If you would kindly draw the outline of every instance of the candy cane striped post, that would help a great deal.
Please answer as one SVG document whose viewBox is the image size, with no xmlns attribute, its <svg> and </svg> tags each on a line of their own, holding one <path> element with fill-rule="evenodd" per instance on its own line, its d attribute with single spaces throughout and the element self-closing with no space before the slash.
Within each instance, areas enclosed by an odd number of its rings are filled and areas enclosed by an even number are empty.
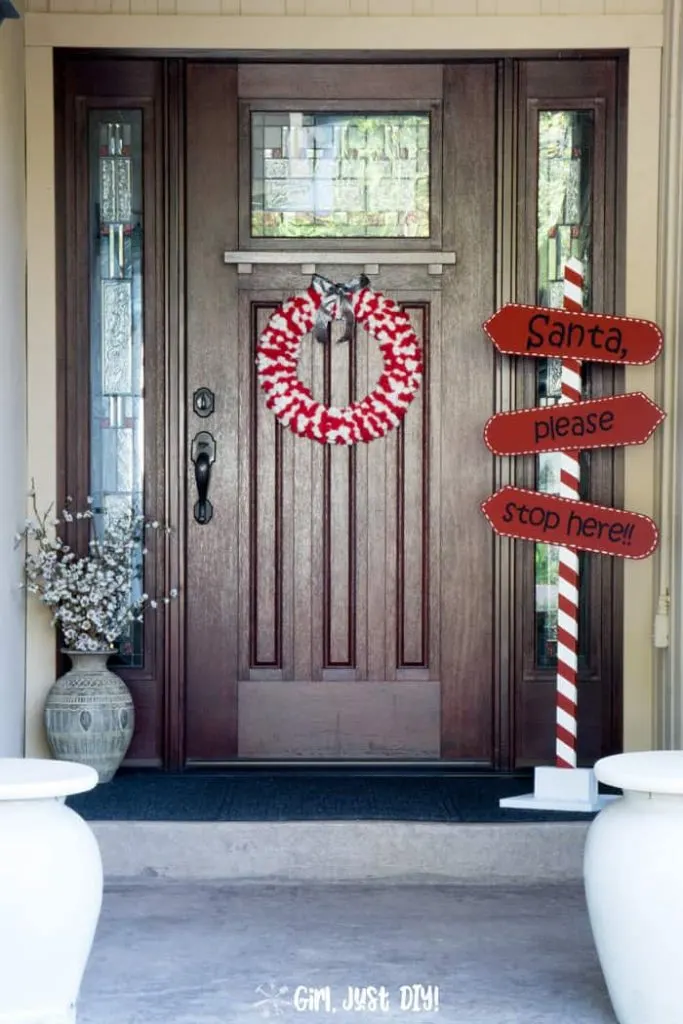
<svg viewBox="0 0 683 1024">
<path fill-rule="evenodd" d="M 578 553 L 562 546 L 559 553 L 559 576 L 557 650 L 556 721 L 556 767 L 577 768 L 577 690 L 579 603 L 579 568 Z M 583 311 L 583 265 L 578 259 L 570 258 L 565 265 L 564 280 L 563 309 L 573 311 Z M 561 459 L 560 496 L 577 501 L 580 497 L 580 470 L 579 453 L 563 453 Z M 560 403 L 575 402 L 581 400 L 581 361 L 574 358 L 562 358 Z"/>
</svg>

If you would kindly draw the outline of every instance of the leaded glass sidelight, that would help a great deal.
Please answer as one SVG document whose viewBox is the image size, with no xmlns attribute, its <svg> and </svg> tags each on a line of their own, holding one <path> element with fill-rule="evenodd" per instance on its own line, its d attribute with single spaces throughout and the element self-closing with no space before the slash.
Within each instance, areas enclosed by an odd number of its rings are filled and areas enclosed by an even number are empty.
<svg viewBox="0 0 683 1024">
<path fill-rule="evenodd" d="M 374 113 L 251 111 L 251 235 L 255 238 L 355 238 L 428 238 L 430 234 L 430 116 L 428 112 Z"/>
<path fill-rule="evenodd" d="M 90 286 L 90 485 L 94 508 L 101 515 L 118 504 L 143 509 L 144 435 L 143 402 L 143 225 L 142 192 L 142 116 L 139 110 L 92 110 L 89 125 L 91 249 Z M 142 630 L 140 626 L 121 645 L 122 662 L 134 668 L 142 665 Z"/>
<path fill-rule="evenodd" d="M 563 276 L 565 264 L 570 255 L 582 260 L 584 271 L 584 305 L 588 310 L 591 304 L 593 189 L 592 157 L 594 145 L 594 112 L 587 110 L 547 110 L 538 112 L 537 248 L 537 301 L 539 305 L 561 307 L 563 302 Z M 553 545 L 537 544 L 535 548 L 535 593 L 536 663 L 539 668 L 555 668 L 557 661 L 557 636 L 559 549 Z M 560 401 L 561 359 L 538 360 L 537 379 L 537 405 L 552 405 Z M 548 493 L 560 493 L 560 453 L 544 453 L 537 457 L 537 490 Z M 586 583 L 584 558 L 580 555 L 582 620 L 580 624 L 580 655 L 587 647 Z M 581 485 L 584 495 L 587 487 L 588 457 L 581 455 Z"/>
</svg>

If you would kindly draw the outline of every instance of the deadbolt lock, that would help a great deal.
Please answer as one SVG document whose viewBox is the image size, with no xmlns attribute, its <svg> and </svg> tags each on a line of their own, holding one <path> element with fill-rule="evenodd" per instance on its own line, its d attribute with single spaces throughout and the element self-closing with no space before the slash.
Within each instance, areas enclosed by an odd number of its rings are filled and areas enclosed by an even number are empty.
<svg viewBox="0 0 683 1024">
<path fill-rule="evenodd" d="M 193 399 L 193 407 L 195 414 L 203 418 L 210 416 L 214 412 L 215 406 L 215 394 L 207 387 L 201 387 L 194 392 Z"/>
</svg>

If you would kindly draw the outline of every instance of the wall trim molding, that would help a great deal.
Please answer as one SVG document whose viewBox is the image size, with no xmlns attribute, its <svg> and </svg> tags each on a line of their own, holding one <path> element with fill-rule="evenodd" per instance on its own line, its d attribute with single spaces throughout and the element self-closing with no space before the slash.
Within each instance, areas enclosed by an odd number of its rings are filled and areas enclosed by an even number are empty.
<svg viewBox="0 0 683 1024">
<path fill-rule="evenodd" d="M 26 41 L 28 46 L 107 48 L 130 48 L 161 51 L 174 50 L 229 51 L 236 54 L 276 49 L 297 52 L 329 50 L 331 40 L 335 51 L 356 52 L 370 41 L 374 52 L 425 51 L 435 55 L 450 49 L 454 55 L 478 50 L 526 53 L 545 50 L 556 55 L 560 39 L 564 50 L 631 49 L 664 45 L 664 16 L 656 15 L 404 16 L 342 16 L 338 17 L 288 16 L 136 15 L 27 13 L 26 18 Z M 359 38 L 359 21 L 364 32 Z"/>
</svg>

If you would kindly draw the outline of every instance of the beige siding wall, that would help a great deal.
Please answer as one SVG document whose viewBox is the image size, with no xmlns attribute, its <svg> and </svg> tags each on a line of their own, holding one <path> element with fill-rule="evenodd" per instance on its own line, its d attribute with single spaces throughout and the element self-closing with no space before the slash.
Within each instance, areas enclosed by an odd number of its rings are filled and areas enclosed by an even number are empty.
<svg viewBox="0 0 683 1024">
<path fill-rule="evenodd" d="M 29 0 L 27 7 L 31 12 L 78 13 L 230 15 L 355 16 L 405 16 L 538 15 L 577 14 L 590 15 L 661 14 L 664 9 L 664 0 Z"/>
<path fill-rule="evenodd" d="M 0 477 L 3 489 L 2 510 L 0 520 L 0 756 L 17 756 L 23 751 L 25 629 L 24 625 L 24 598 L 18 587 L 21 577 L 20 552 L 14 548 L 13 537 L 25 517 L 26 473 L 26 369 L 25 354 L 26 340 L 25 307 L 26 268 L 25 215 L 24 47 L 23 22 L 7 20 L 0 28 Z"/>
</svg>

